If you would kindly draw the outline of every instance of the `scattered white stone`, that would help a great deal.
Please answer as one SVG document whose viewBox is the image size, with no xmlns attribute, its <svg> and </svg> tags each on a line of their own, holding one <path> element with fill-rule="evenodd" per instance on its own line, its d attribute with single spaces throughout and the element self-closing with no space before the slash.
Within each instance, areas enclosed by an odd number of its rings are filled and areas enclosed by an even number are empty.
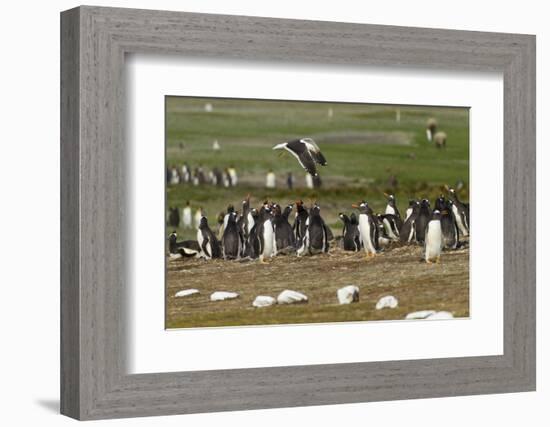
<svg viewBox="0 0 550 427">
<path fill-rule="evenodd" d="M 239 294 L 234 292 L 216 291 L 210 295 L 210 300 L 213 301 L 221 301 L 230 299 L 234 299 L 239 297 Z"/>
<path fill-rule="evenodd" d="M 280 304 L 284 304 L 303 303 L 308 301 L 308 299 L 305 295 L 295 291 L 289 290 L 284 290 L 279 294 L 277 298 L 277 302 Z"/>
<path fill-rule="evenodd" d="M 337 293 L 337 297 L 340 304 L 349 304 L 353 302 L 359 302 L 359 288 L 354 285 L 349 285 L 342 288 L 338 289 Z"/>
<path fill-rule="evenodd" d="M 185 297 L 201 293 L 196 289 L 183 289 L 185 290 L 178 291 L 175 295 L 175 297 Z"/>
<path fill-rule="evenodd" d="M 440 320 L 453 319 L 454 317 L 452 313 L 444 311 L 439 311 L 441 312 L 435 312 L 435 313 L 428 316 L 427 319 L 432 320 Z"/>
<path fill-rule="evenodd" d="M 379 299 L 376 305 L 376 310 L 380 310 L 386 308 L 390 308 L 392 309 L 397 307 L 398 305 L 398 300 L 394 296 L 390 295 L 383 297 Z"/>
<path fill-rule="evenodd" d="M 258 308 L 270 306 L 276 304 L 276 299 L 270 296 L 263 296 L 261 295 L 256 297 L 252 304 L 253 306 Z"/>
<path fill-rule="evenodd" d="M 414 312 L 407 314 L 407 315 L 405 319 L 409 320 L 414 319 L 425 319 L 430 316 L 436 313 L 434 310 L 423 310 L 421 311 Z"/>
</svg>

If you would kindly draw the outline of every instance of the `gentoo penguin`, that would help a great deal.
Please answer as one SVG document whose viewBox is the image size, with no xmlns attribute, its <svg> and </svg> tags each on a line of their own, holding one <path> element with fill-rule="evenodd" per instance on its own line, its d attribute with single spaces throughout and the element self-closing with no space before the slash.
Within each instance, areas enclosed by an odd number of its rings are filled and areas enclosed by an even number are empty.
<svg viewBox="0 0 550 427">
<path fill-rule="evenodd" d="M 428 223 L 426 228 L 424 241 L 425 245 L 425 260 L 428 264 L 434 262 L 439 263 L 441 253 L 443 246 L 443 238 L 441 224 L 441 214 L 439 210 L 434 210 Z"/>
<path fill-rule="evenodd" d="M 409 209 L 411 209 L 411 213 L 407 213 L 407 218 L 401 227 L 399 236 L 402 243 L 410 243 L 416 241 L 416 234 L 415 236 L 416 228 L 416 223 L 420 210 L 420 203 L 414 200 L 410 202 Z"/>
<path fill-rule="evenodd" d="M 187 201 L 182 213 L 183 213 L 183 228 L 190 229 L 192 229 L 192 212 L 191 208 L 190 203 L 191 202 Z"/>
<path fill-rule="evenodd" d="M 361 245 L 357 218 L 354 212 L 349 218 L 345 213 L 340 213 L 339 217 L 344 224 L 343 233 L 342 232 L 343 242 L 343 249 L 347 251 L 352 251 L 356 252 L 361 249 Z"/>
<path fill-rule="evenodd" d="M 288 220 L 293 209 L 294 204 L 290 204 L 286 206 L 282 213 L 283 217 L 288 221 Z"/>
<path fill-rule="evenodd" d="M 429 201 L 426 199 L 422 199 L 420 203 L 420 209 L 417 218 L 415 222 L 415 231 L 416 241 L 419 243 L 424 243 L 425 233 L 426 227 L 431 218 L 432 214 Z"/>
<path fill-rule="evenodd" d="M 379 232 L 377 222 L 371 209 L 364 200 L 360 204 L 351 206 L 359 210 L 359 230 L 362 244 L 366 254 L 367 258 L 374 257 L 377 251 Z"/>
<path fill-rule="evenodd" d="M 306 208 L 304 207 L 302 199 L 301 200 L 296 201 L 296 211 L 295 218 L 293 226 L 294 233 L 296 238 L 297 245 L 300 246 L 305 235 L 305 231 L 307 224 L 307 219 L 309 215 Z"/>
<path fill-rule="evenodd" d="M 399 218 L 401 218 L 401 216 L 397 207 L 396 202 L 395 196 L 392 194 L 388 194 L 384 193 L 384 194 L 387 199 L 387 203 L 385 211 L 385 214 L 388 214 L 393 215 Z"/>
<path fill-rule="evenodd" d="M 437 122 L 435 118 L 429 118 L 427 122 L 426 134 L 428 142 L 432 141 L 437 129 Z"/>
<path fill-rule="evenodd" d="M 275 236 L 273 228 L 271 208 L 266 201 L 259 212 L 256 236 L 258 243 L 258 254 L 261 263 L 267 263 L 266 259 L 275 256 Z"/>
<path fill-rule="evenodd" d="M 456 249 L 459 244 L 459 231 L 452 212 L 452 202 L 446 199 L 441 195 L 435 202 L 435 209 L 441 212 L 441 226 L 443 238 L 443 247 L 449 249 Z"/>
<path fill-rule="evenodd" d="M 255 259 L 259 256 L 260 249 L 260 244 L 257 233 L 258 229 L 259 221 L 259 216 L 258 212 L 255 208 L 251 208 L 249 212 L 249 219 L 248 226 L 252 225 L 249 232 L 245 252 L 245 256 Z"/>
<path fill-rule="evenodd" d="M 226 215 L 226 222 L 221 242 L 222 248 L 223 258 L 227 260 L 232 259 L 239 259 L 242 253 L 242 237 L 239 229 L 237 225 L 237 220 L 238 214 L 234 211 Z"/>
<path fill-rule="evenodd" d="M 209 229 L 207 218 L 203 216 L 200 221 L 197 233 L 197 241 L 201 249 L 201 254 L 204 258 L 209 259 L 216 258 L 220 258 L 222 254 L 220 242 L 216 237 L 210 228 Z"/>
<path fill-rule="evenodd" d="M 169 225 L 174 228 L 179 227 L 180 222 L 180 218 L 179 209 L 176 207 L 169 207 L 169 211 L 168 222 Z"/>
<path fill-rule="evenodd" d="M 202 207 L 199 207 L 196 212 L 194 218 L 196 228 L 199 228 L 201 220 L 204 215 L 203 216 L 203 211 Z"/>
<path fill-rule="evenodd" d="M 273 147 L 273 150 L 277 150 L 284 149 L 293 155 L 299 162 L 302 167 L 312 176 L 317 176 L 316 163 L 325 166 L 327 163 L 325 158 L 321 152 L 318 146 L 312 138 L 303 138 L 289 141 L 279 144 Z"/>
<path fill-rule="evenodd" d="M 295 252 L 296 246 L 295 237 L 292 228 L 287 219 L 288 215 L 285 217 L 282 212 L 281 207 L 277 204 L 273 204 L 273 215 L 272 222 L 275 235 L 276 249 L 277 254 L 286 254 Z"/>
<path fill-rule="evenodd" d="M 228 205 L 226 213 L 224 216 L 223 226 L 223 230 L 225 230 L 229 218 L 231 214 L 235 212 L 234 206 L 232 205 Z"/>
<path fill-rule="evenodd" d="M 197 241 L 193 240 L 189 240 L 180 242 L 177 242 L 177 235 L 175 230 L 170 235 L 168 239 L 169 245 L 169 255 L 171 259 L 175 259 L 183 257 L 199 257 L 201 249 Z"/>
<path fill-rule="evenodd" d="M 406 210 L 405 222 L 408 219 L 412 213 L 413 209 L 413 208 L 417 202 L 416 200 L 412 199 L 410 201 L 409 199 L 409 204 Z"/>
<path fill-rule="evenodd" d="M 250 206 L 250 195 L 246 195 L 248 196 L 242 201 L 242 215 L 240 216 L 237 224 L 241 235 L 243 240 L 242 251 L 242 257 L 248 256 L 248 249 L 247 249 L 249 238 L 250 232 L 254 224 L 254 219 L 252 218 Z"/>
<path fill-rule="evenodd" d="M 305 234 L 301 242 L 301 246 L 298 250 L 298 255 L 303 255 L 307 253 L 311 255 L 328 252 L 329 248 L 329 242 L 327 232 L 327 228 L 323 219 L 320 214 L 320 206 L 315 203 L 309 212 L 309 215 L 306 221 L 306 225 Z"/>
<path fill-rule="evenodd" d="M 452 212 L 461 234 L 464 236 L 469 236 L 469 204 L 463 203 L 459 200 L 455 190 L 452 187 L 450 190 L 449 188 L 450 198 L 453 204 L 452 205 Z"/>
<path fill-rule="evenodd" d="M 399 231 L 403 224 L 396 215 L 390 214 L 386 214 L 382 215 L 378 215 L 378 218 L 382 223 L 385 234 L 390 240 L 395 241 L 399 241 Z"/>
</svg>

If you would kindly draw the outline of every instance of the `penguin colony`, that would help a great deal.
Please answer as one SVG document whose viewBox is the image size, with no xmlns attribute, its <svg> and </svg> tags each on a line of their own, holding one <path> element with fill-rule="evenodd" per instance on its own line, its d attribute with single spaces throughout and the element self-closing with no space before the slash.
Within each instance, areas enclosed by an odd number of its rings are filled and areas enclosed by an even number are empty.
<svg viewBox="0 0 550 427">
<path fill-rule="evenodd" d="M 315 202 L 307 208 L 301 200 L 285 206 L 267 201 L 257 208 L 250 207 L 250 195 L 242 201 L 242 208 L 238 211 L 232 206 L 228 206 L 226 212 L 220 220 L 218 233 L 213 232 L 206 216 L 202 216 L 197 231 L 197 240 L 178 242 L 175 231 L 168 237 L 170 258 L 195 257 L 208 260 L 219 258 L 226 260 L 257 259 L 263 264 L 277 255 L 292 255 L 301 256 L 328 253 L 334 236 L 321 215 L 321 206 Z M 424 260 L 428 263 L 439 263 L 442 250 L 453 250 L 461 246 L 460 237 L 470 236 L 469 205 L 460 201 L 455 190 L 450 188 L 448 198 L 441 195 L 434 201 L 433 210 L 429 199 L 410 200 L 403 219 L 400 213 L 394 195 L 386 193 L 387 203 L 384 214 L 375 214 L 367 201 L 362 201 L 351 206 L 357 210 L 350 214 L 340 213 L 339 217 L 343 224 L 340 246 L 346 251 L 361 252 L 369 259 L 386 250 L 393 244 L 418 244 L 424 247 Z M 292 226 L 289 219 L 294 211 Z"/>
</svg>

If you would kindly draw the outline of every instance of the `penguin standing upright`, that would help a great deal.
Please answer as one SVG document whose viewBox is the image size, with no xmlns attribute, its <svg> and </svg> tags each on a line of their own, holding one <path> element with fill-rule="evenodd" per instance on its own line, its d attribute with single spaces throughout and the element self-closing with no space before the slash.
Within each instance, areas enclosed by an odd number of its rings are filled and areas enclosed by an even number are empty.
<svg viewBox="0 0 550 427">
<path fill-rule="evenodd" d="M 426 199 L 422 199 L 420 203 L 420 209 L 417 218 L 415 222 L 415 231 L 416 241 L 421 244 L 424 244 L 425 232 L 427 225 L 431 218 L 432 214 L 429 201 Z"/>
<path fill-rule="evenodd" d="M 236 212 L 232 212 L 226 215 L 227 221 L 224 230 L 221 243 L 222 247 L 223 258 L 227 260 L 232 259 L 239 259 L 242 253 L 242 237 L 239 229 L 237 223 L 237 219 L 238 215 Z"/>
<path fill-rule="evenodd" d="M 286 206 L 282 213 L 282 215 L 288 222 L 291 213 L 293 209 L 293 204 L 290 204 Z"/>
<path fill-rule="evenodd" d="M 443 239 L 443 246 L 447 249 L 456 249 L 459 245 L 459 232 L 452 210 L 452 202 L 445 199 L 442 194 L 440 197 L 436 199 L 434 207 L 441 213 L 441 224 Z"/>
<path fill-rule="evenodd" d="M 286 254 L 294 252 L 296 249 L 295 237 L 291 226 L 288 222 L 287 218 L 283 214 L 281 208 L 278 204 L 273 204 L 273 216 L 272 220 L 275 236 L 276 250 L 277 254 Z"/>
<path fill-rule="evenodd" d="M 182 214 L 183 212 L 183 227 L 185 228 L 192 229 L 192 211 L 189 200 L 188 202 L 187 200 L 186 205 L 183 209 Z"/>
<path fill-rule="evenodd" d="M 434 262 L 439 263 L 441 253 L 443 246 L 443 238 L 441 224 L 441 216 L 440 211 L 434 210 L 431 216 L 431 218 L 426 227 L 425 237 L 424 241 L 425 245 L 425 260 L 428 264 Z"/>
<path fill-rule="evenodd" d="M 311 255 L 328 252 L 329 248 L 329 243 L 326 224 L 320 214 L 320 207 L 316 202 L 310 210 L 308 218 L 306 221 L 306 225 L 305 234 L 303 238 L 301 247 L 298 251 L 298 255 L 303 255 L 307 252 Z"/>
<path fill-rule="evenodd" d="M 276 255 L 275 250 L 275 238 L 272 221 L 272 213 L 269 204 L 265 202 L 259 213 L 256 235 L 258 243 L 258 254 L 261 263 L 267 263 L 266 258 L 270 258 Z"/>
<path fill-rule="evenodd" d="M 413 206 L 409 205 L 410 213 L 407 213 L 407 217 L 400 230 L 399 236 L 402 243 L 410 243 L 416 240 L 416 223 L 420 210 L 420 203 L 417 201 L 411 201 L 412 205 Z"/>
<path fill-rule="evenodd" d="M 200 221 L 197 233 L 197 241 L 201 249 L 201 254 L 204 258 L 209 259 L 216 258 L 220 258 L 222 254 L 220 242 L 216 237 L 210 228 L 209 228 L 207 219 L 204 215 Z"/>
<path fill-rule="evenodd" d="M 339 217 L 344 224 L 344 226 L 342 235 L 343 239 L 343 249 L 347 251 L 351 251 L 358 252 L 361 248 L 360 237 L 357 218 L 354 213 L 349 217 L 343 213 L 339 213 Z"/>
<path fill-rule="evenodd" d="M 260 246 L 258 236 L 257 234 L 259 222 L 259 216 L 258 212 L 255 208 L 251 208 L 248 215 L 249 215 L 248 226 L 251 226 L 247 240 L 246 255 L 252 259 L 258 258 L 260 251 Z"/>
<path fill-rule="evenodd" d="M 169 254 L 171 259 L 174 259 L 184 257 L 199 257 L 201 249 L 197 241 L 191 240 L 177 242 L 177 235 L 175 230 L 170 235 L 168 239 L 169 245 Z"/>
<path fill-rule="evenodd" d="M 469 204 L 462 203 L 458 198 L 455 190 L 453 188 L 449 189 L 450 198 L 453 203 L 452 208 L 452 212 L 461 234 L 465 237 L 469 235 Z"/>
<path fill-rule="evenodd" d="M 300 246 L 302 242 L 305 235 L 305 231 L 307 226 L 307 220 L 309 215 L 306 209 L 303 204 L 303 200 L 297 200 L 296 203 L 296 211 L 295 218 L 293 226 L 294 231 L 297 245 Z"/>
<path fill-rule="evenodd" d="M 406 214 L 404 222 L 405 221 L 410 217 L 411 213 L 412 215 L 413 208 L 417 202 L 416 200 L 412 199 L 410 201 L 409 199 L 409 204 L 406 210 Z"/>
<path fill-rule="evenodd" d="M 385 214 L 383 215 L 379 215 L 378 218 L 382 223 L 385 234 L 391 241 L 396 241 L 400 240 L 399 235 L 399 231 L 403 224 L 396 215 L 392 214 Z"/>
<path fill-rule="evenodd" d="M 360 204 L 351 206 L 359 210 L 359 230 L 362 244 L 366 254 L 367 258 L 375 256 L 377 251 L 379 232 L 377 224 L 377 221 L 374 216 L 372 210 L 364 200 Z"/>
<path fill-rule="evenodd" d="M 243 257 L 249 256 L 249 251 L 248 246 L 250 231 L 254 225 L 254 221 L 250 212 L 250 195 L 246 195 L 248 196 L 242 201 L 242 212 L 237 223 L 242 240 L 243 241 L 241 255 Z"/>
<path fill-rule="evenodd" d="M 388 214 L 393 215 L 401 220 L 401 216 L 399 211 L 397 207 L 395 196 L 392 194 L 383 193 L 387 199 L 387 203 L 385 211 L 385 214 Z"/>
<path fill-rule="evenodd" d="M 169 225 L 174 228 L 179 227 L 180 222 L 180 218 L 179 209 L 176 207 L 169 207 L 169 211 L 168 222 Z"/>
</svg>

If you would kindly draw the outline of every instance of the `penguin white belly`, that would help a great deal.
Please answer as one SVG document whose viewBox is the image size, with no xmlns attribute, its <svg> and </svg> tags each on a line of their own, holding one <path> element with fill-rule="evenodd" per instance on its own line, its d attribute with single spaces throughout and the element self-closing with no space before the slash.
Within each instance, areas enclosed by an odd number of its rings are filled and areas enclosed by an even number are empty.
<svg viewBox="0 0 550 427">
<path fill-rule="evenodd" d="M 247 233 L 249 236 L 254 225 L 254 219 L 251 213 L 249 212 L 247 216 Z"/>
<path fill-rule="evenodd" d="M 391 206 L 388 204 L 386 207 L 385 214 L 388 215 L 388 214 L 395 215 L 395 209 Z"/>
<path fill-rule="evenodd" d="M 412 213 L 412 208 L 407 208 L 406 210 L 406 214 L 405 221 L 409 218 Z"/>
<path fill-rule="evenodd" d="M 376 251 L 373 243 L 371 237 L 371 227 L 368 216 L 364 214 L 359 214 L 359 229 L 361 237 L 366 253 L 375 253 Z"/>
<path fill-rule="evenodd" d="M 437 221 L 429 221 L 428 228 L 425 240 L 425 260 L 430 261 L 436 259 L 440 256 L 442 250 L 443 244 L 441 223 L 438 219 Z"/>
<path fill-rule="evenodd" d="M 265 220 L 263 228 L 263 240 L 264 244 L 263 253 L 262 253 L 264 257 L 270 257 L 273 255 L 274 243 L 274 235 L 273 228 L 272 224 L 270 220 Z"/>
<path fill-rule="evenodd" d="M 386 219 L 384 219 L 383 222 L 384 227 L 387 234 L 392 240 L 399 240 L 399 238 L 395 233 L 391 226 L 390 222 Z"/>
<path fill-rule="evenodd" d="M 460 231 L 463 236 L 468 236 L 468 231 L 465 226 L 461 215 L 457 207 L 453 203 L 452 208 L 453 215 Z"/>
</svg>

